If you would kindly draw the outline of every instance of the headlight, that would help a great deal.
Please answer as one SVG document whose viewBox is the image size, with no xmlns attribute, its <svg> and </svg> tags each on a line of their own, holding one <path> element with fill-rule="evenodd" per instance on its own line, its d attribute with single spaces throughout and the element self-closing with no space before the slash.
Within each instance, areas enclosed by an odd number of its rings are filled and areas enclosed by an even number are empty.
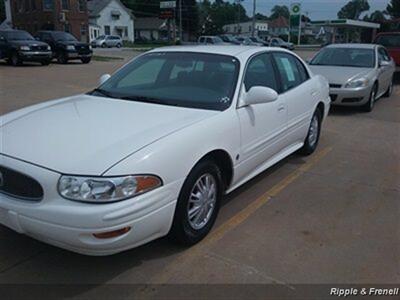
<svg viewBox="0 0 400 300">
<path fill-rule="evenodd" d="M 47 50 L 51 50 L 51 47 L 49 46 L 47 46 Z"/>
<path fill-rule="evenodd" d="M 75 50 L 75 46 L 71 45 L 67 45 L 66 48 L 68 50 Z"/>
<path fill-rule="evenodd" d="M 20 46 L 20 50 L 25 51 L 29 51 L 30 49 L 30 47 L 28 46 Z"/>
<path fill-rule="evenodd" d="M 120 177 L 87 177 L 63 175 L 59 180 L 58 185 L 58 192 L 63 197 L 70 200 L 98 203 L 107 203 L 127 199 L 152 190 L 162 185 L 162 181 L 159 177 L 151 175 L 132 175 Z"/>
<path fill-rule="evenodd" d="M 366 78 L 359 78 L 361 79 L 356 79 L 349 82 L 344 86 L 347 88 L 354 88 L 363 87 L 367 87 L 369 83 L 369 80 Z"/>
<path fill-rule="evenodd" d="M 89 49 L 92 50 L 92 45 L 89 45 Z"/>
</svg>

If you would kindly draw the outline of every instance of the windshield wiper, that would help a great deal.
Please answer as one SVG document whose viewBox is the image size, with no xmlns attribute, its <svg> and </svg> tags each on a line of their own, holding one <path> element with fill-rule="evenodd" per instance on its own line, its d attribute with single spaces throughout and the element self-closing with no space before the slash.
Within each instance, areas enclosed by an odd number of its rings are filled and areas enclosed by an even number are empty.
<svg viewBox="0 0 400 300">
<path fill-rule="evenodd" d="M 87 94 L 93 95 L 97 93 L 110 98 L 120 98 L 102 89 L 98 88 L 97 88 Z"/>
<path fill-rule="evenodd" d="M 123 97 L 118 97 L 119 99 L 135 101 L 149 103 L 155 104 L 170 105 L 177 106 L 177 104 L 169 101 L 155 98 L 144 96 L 121 96 Z"/>
</svg>

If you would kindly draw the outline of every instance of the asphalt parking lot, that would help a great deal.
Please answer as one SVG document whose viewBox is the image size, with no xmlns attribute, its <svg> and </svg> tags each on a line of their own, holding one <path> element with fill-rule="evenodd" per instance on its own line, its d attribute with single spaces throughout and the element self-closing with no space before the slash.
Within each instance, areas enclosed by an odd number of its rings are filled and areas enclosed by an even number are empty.
<svg viewBox="0 0 400 300">
<path fill-rule="evenodd" d="M 161 239 L 135 249 L 109 257 L 87 257 L 62 250 L 20 235 L 0 226 L 0 283 L 27 284 L 88 284 L 69 296 L 79 296 L 95 293 L 106 284 L 153 284 L 181 283 L 206 284 L 210 283 L 229 284 L 243 283 L 250 284 L 279 283 L 291 290 L 295 284 L 400 284 L 400 74 L 397 74 L 395 89 L 391 97 L 379 99 L 371 113 L 363 113 L 356 109 L 333 108 L 324 124 L 318 151 L 307 158 L 293 155 L 255 178 L 225 198 L 216 224 L 210 235 L 199 244 L 189 249 L 181 248 Z M 30 65 L 14 68 L 0 62 L 0 115 L 45 100 L 89 91 L 95 87 L 98 79 L 104 73 L 112 73 L 136 53 L 122 50 L 124 60 L 106 61 L 93 61 L 88 65 L 73 63 L 66 65 L 53 64 L 47 67 Z M 313 53 L 303 52 L 301 56 L 308 57 Z M 121 56 L 111 49 L 109 55 Z M 158 293 L 155 286 L 150 293 Z"/>
</svg>

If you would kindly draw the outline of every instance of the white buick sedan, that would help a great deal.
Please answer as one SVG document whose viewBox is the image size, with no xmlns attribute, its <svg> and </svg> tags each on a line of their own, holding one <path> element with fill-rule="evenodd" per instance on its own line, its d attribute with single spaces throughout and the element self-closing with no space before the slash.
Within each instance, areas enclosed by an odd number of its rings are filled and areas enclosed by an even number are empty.
<svg viewBox="0 0 400 300">
<path fill-rule="evenodd" d="M 234 46 L 193 46 L 161 48 L 140 55 L 111 76 L 103 76 L 101 85 L 89 93 L 43 103 L 0 116 L 0 223 L 14 230 L 50 244 L 88 255 L 108 255 L 129 249 L 168 234 L 176 241 L 189 245 L 199 242 L 211 229 L 216 219 L 222 197 L 266 169 L 297 150 L 310 155 L 317 147 L 323 119 L 327 116 L 330 105 L 328 82 L 321 76 L 312 74 L 306 64 L 296 55 L 280 48 L 269 48 Z"/>
</svg>

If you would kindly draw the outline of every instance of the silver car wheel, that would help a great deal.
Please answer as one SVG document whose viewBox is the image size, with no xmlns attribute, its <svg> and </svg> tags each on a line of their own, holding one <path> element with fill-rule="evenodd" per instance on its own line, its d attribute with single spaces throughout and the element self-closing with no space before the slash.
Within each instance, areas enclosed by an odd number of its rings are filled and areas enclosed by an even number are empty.
<svg viewBox="0 0 400 300">
<path fill-rule="evenodd" d="M 309 130 L 308 141 L 310 146 L 312 147 L 316 144 L 318 137 L 319 124 L 317 115 L 315 114 L 312 119 L 311 122 Z"/>
<path fill-rule="evenodd" d="M 371 111 L 372 109 L 373 108 L 376 96 L 375 92 L 375 88 L 374 88 L 371 93 L 369 104 L 370 106 Z"/>
<path fill-rule="evenodd" d="M 393 89 L 393 78 L 390 82 L 388 95 L 389 97 L 392 93 Z"/>
<path fill-rule="evenodd" d="M 190 225 L 193 229 L 198 230 L 204 227 L 208 223 L 211 218 L 212 214 L 214 210 L 217 198 L 217 183 L 214 177 L 211 174 L 207 173 L 201 176 L 196 182 L 192 189 L 190 194 L 187 208 L 188 220 Z"/>
</svg>

